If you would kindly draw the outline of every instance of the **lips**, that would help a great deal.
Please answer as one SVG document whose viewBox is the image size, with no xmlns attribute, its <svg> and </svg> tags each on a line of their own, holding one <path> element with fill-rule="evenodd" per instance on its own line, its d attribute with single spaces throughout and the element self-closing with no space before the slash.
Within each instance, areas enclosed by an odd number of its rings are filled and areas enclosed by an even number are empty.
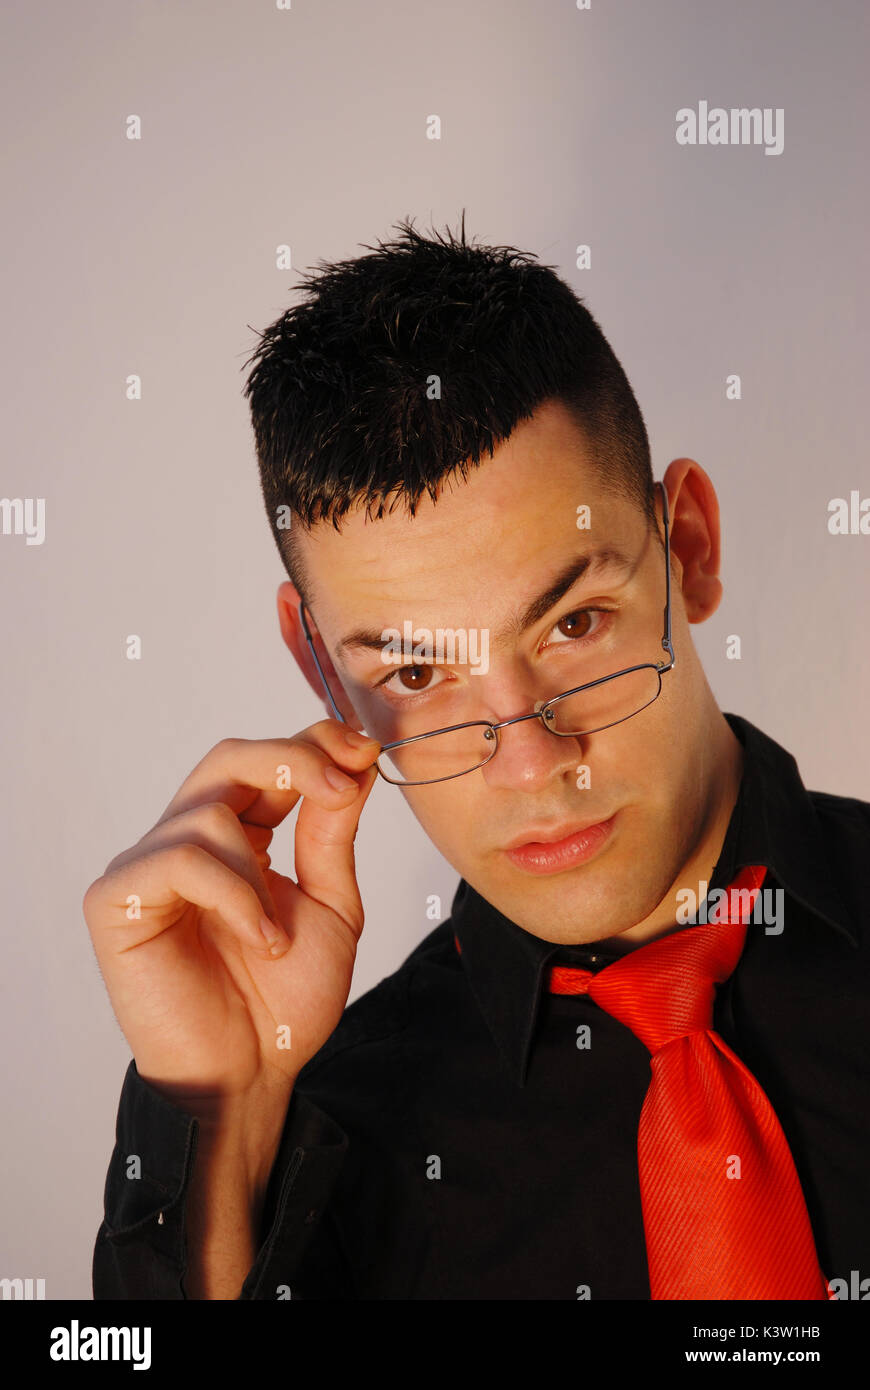
<svg viewBox="0 0 870 1390">
<path fill-rule="evenodd" d="M 555 828 L 549 832 L 543 829 L 525 833 L 521 841 L 516 840 L 503 851 L 509 859 L 518 869 L 537 874 L 559 873 L 587 862 L 602 850 L 610 838 L 616 817 L 616 812 L 608 819 L 569 829 Z M 531 833 L 538 838 L 529 839 Z"/>
<path fill-rule="evenodd" d="M 548 829 L 546 827 L 531 829 L 521 833 L 504 847 L 506 851 L 525 846 L 552 845 L 560 842 L 595 826 L 608 823 L 602 818 L 596 818 L 580 823 L 573 823 Z"/>
</svg>

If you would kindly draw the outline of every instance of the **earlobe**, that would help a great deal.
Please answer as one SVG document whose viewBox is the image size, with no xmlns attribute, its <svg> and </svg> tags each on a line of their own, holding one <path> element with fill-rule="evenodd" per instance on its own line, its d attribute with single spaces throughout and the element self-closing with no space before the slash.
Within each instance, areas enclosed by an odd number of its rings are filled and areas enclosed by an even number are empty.
<svg viewBox="0 0 870 1390">
<path fill-rule="evenodd" d="M 687 618 L 690 623 L 698 623 L 710 618 L 719 606 L 724 591 L 722 583 L 718 578 L 708 577 L 703 580 L 699 577 L 693 586 L 689 597 L 684 596 L 684 606 Z"/>
</svg>

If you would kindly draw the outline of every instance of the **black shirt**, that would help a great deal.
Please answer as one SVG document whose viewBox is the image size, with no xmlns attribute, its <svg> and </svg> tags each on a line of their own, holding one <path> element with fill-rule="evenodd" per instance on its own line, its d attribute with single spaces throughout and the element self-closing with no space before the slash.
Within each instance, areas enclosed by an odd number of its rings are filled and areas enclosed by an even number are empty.
<svg viewBox="0 0 870 1390">
<path fill-rule="evenodd" d="M 239 1294 L 241 1299 L 650 1299 L 637 1170 L 637 1123 L 650 1078 L 649 1052 L 633 1033 L 584 996 L 549 995 L 545 967 L 562 962 L 600 969 L 613 957 L 606 941 L 583 947 L 560 947 L 523 931 L 460 880 L 450 916 L 423 940 L 398 970 L 347 1008 L 335 1032 L 297 1078 L 267 1194 L 260 1250 Z M 745 750 L 740 790 L 709 888 L 726 887 L 746 864 L 767 865 L 765 888 L 783 888 L 783 931 L 751 923 L 738 967 L 716 995 L 714 1025 L 760 1082 L 780 1119 L 801 1180 L 823 1272 L 828 1279 L 870 1276 L 870 1071 L 867 1054 L 870 984 L 870 803 L 804 789 L 793 757 L 744 718 L 725 715 Z M 184 1299 L 184 1212 L 199 1123 L 142 1080 L 131 1060 L 123 1085 L 93 1267 L 95 1298 Z M 127 1154 L 142 1158 L 142 1178 L 127 1179 Z M 589 1024 L 591 1046 L 578 1048 L 578 1027 Z"/>
</svg>

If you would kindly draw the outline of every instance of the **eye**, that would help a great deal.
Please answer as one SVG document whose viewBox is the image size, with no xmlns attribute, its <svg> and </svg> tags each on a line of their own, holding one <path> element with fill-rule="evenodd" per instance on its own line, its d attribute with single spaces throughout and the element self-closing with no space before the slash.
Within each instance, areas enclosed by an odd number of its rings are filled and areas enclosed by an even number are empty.
<svg viewBox="0 0 870 1390">
<path fill-rule="evenodd" d="M 392 696 L 401 695 L 401 691 L 411 695 L 430 689 L 442 682 L 444 673 L 438 671 L 435 666 L 423 664 L 409 664 L 399 668 L 378 684 L 389 691 Z M 436 675 L 440 678 L 433 682 Z"/>
<path fill-rule="evenodd" d="M 565 615 L 551 628 L 551 633 L 559 633 L 564 642 L 557 640 L 548 644 L 556 645 L 572 641 L 576 642 L 594 638 L 603 628 L 605 621 L 604 615 L 612 611 L 607 609 L 593 608 L 585 608 Z M 597 619 L 593 624 L 593 617 Z"/>
</svg>

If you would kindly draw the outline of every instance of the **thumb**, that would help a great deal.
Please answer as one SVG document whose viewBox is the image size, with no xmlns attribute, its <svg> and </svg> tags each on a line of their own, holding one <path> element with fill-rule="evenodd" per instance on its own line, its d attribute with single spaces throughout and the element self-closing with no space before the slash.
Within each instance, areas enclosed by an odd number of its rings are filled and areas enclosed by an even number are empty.
<svg viewBox="0 0 870 1390">
<path fill-rule="evenodd" d="M 349 806 L 334 811 L 317 805 L 310 797 L 303 797 L 295 827 L 295 875 L 299 888 L 311 898 L 332 909 L 342 918 L 358 938 L 363 926 L 363 911 L 355 871 L 353 844 L 363 806 L 377 778 L 377 767 L 373 765 L 359 774 L 341 769 L 359 785 L 361 791 Z"/>
</svg>

